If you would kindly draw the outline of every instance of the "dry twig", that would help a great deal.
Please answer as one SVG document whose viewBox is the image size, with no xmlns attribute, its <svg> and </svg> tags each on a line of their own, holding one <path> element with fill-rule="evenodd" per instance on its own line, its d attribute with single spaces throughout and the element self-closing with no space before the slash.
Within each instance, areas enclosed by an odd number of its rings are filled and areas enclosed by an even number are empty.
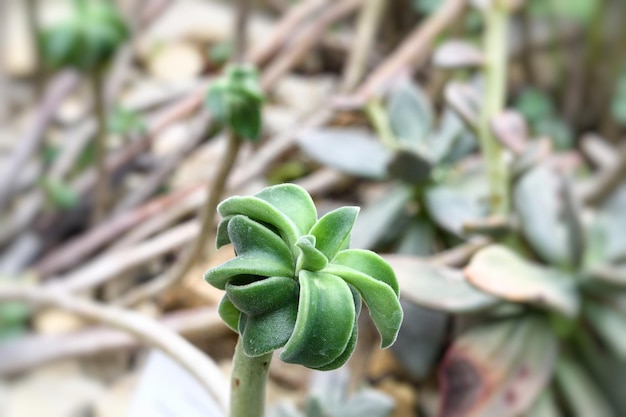
<svg viewBox="0 0 626 417">
<path fill-rule="evenodd" d="M 118 329 L 134 336 L 143 342 L 160 350 L 169 356 L 198 380 L 225 410 L 227 402 L 227 384 L 221 371 L 213 361 L 179 335 L 166 328 L 155 320 L 129 310 L 125 310 L 74 297 L 66 293 L 39 288 L 10 286 L 0 288 L 0 301 L 22 301 L 40 306 L 55 307 L 79 315 L 83 317 Z"/>
</svg>

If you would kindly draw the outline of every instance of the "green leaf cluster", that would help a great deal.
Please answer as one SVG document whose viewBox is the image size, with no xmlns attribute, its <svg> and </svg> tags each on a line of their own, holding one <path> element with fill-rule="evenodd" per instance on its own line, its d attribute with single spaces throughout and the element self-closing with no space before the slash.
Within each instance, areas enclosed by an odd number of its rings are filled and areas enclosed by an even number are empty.
<svg viewBox="0 0 626 417">
<path fill-rule="evenodd" d="M 259 82 L 258 73 L 255 66 L 247 65 L 232 65 L 226 68 L 225 74 L 211 85 L 206 96 L 205 103 L 215 119 L 224 124 L 244 139 L 254 141 L 260 137 L 262 116 L 261 112 L 264 99 Z"/>
<path fill-rule="evenodd" d="M 217 207 L 223 219 L 218 228 L 217 247 L 232 243 L 237 257 L 205 273 L 205 280 L 212 285 L 226 291 L 219 308 L 220 315 L 229 326 L 240 334 L 245 354 L 252 357 L 260 356 L 282 347 L 281 359 L 289 363 L 300 364 L 313 369 L 330 370 L 342 366 L 350 357 L 355 347 L 357 338 L 357 320 L 364 300 L 381 337 L 381 347 L 388 347 L 395 341 L 403 316 L 399 301 L 399 289 L 395 274 L 390 265 L 374 252 L 349 248 L 351 230 L 358 213 L 358 207 L 343 207 L 330 212 L 318 219 L 313 201 L 305 190 L 293 184 L 282 184 L 266 188 L 253 196 L 236 196 L 228 198 Z"/>
<path fill-rule="evenodd" d="M 127 39 L 129 32 L 126 24 L 112 3 L 108 1 L 98 0 L 76 1 L 72 16 L 67 20 L 45 29 L 40 35 L 40 45 L 45 60 L 48 66 L 55 69 L 63 67 L 74 67 L 83 71 L 90 71 L 108 63 L 119 45 Z"/>
</svg>

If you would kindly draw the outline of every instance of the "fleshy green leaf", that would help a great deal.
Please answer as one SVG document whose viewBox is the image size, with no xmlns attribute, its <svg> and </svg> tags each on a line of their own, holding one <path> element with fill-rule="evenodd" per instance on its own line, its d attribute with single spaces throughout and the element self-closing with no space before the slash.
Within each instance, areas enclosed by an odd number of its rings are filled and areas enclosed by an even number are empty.
<svg viewBox="0 0 626 417">
<path fill-rule="evenodd" d="M 222 247 L 231 243 L 230 238 L 228 235 L 228 223 L 235 216 L 231 215 L 223 218 L 218 225 L 217 229 L 216 238 L 216 248 L 219 249 Z"/>
<path fill-rule="evenodd" d="M 431 129 L 433 124 L 433 111 L 428 97 L 418 86 L 409 82 L 404 82 L 392 91 L 389 100 L 388 109 L 390 122 L 391 126 L 399 141 L 403 142 L 411 146 L 415 146 L 425 140 Z"/>
<path fill-rule="evenodd" d="M 323 269 L 328 264 L 328 260 L 324 254 L 315 248 L 315 237 L 311 235 L 305 235 L 300 238 L 296 244 L 296 246 L 302 251 L 298 258 L 296 269 L 305 269 L 311 271 L 317 271 Z"/>
<path fill-rule="evenodd" d="M 361 272 L 371 277 L 383 282 L 391 287 L 397 296 L 399 295 L 399 286 L 394 271 L 384 258 L 372 251 L 360 249 L 350 249 L 339 252 L 332 262 L 333 264 L 345 266 Z"/>
<path fill-rule="evenodd" d="M 244 139 L 252 141 L 256 140 L 260 137 L 262 130 L 262 116 L 261 103 L 259 102 L 246 100 L 245 98 L 239 97 L 231 97 L 230 104 L 232 107 L 229 119 L 230 125 L 236 133 L 240 135 Z M 236 100 L 236 104 L 232 102 Z"/>
<path fill-rule="evenodd" d="M 270 277 L 241 285 L 236 284 L 236 279 L 227 283 L 225 289 L 230 300 L 240 312 L 250 315 L 262 315 L 277 309 L 287 303 L 298 299 L 298 285 L 294 278 L 287 277 Z"/>
<path fill-rule="evenodd" d="M 330 263 L 325 270 L 330 273 L 339 276 L 347 282 L 355 287 L 360 293 L 368 307 L 370 315 L 381 337 L 381 348 L 389 347 L 395 341 L 402 319 L 402 309 L 396 294 L 391 286 L 364 273 L 349 267 Z"/>
<path fill-rule="evenodd" d="M 361 129 L 335 128 L 325 128 L 305 131 L 298 138 L 298 143 L 304 152 L 319 163 L 332 167 L 349 174 L 372 179 L 384 179 L 387 174 L 386 167 L 393 154 L 369 132 Z"/>
<path fill-rule="evenodd" d="M 298 229 L 291 219 L 270 203 L 264 200 L 254 196 L 234 196 L 225 200 L 218 205 L 218 211 L 223 218 L 235 215 L 243 215 L 248 217 L 253 220 L 262 222 L 275 227 L 280 235 L 286 240 L 289 245 L 294 245 L 299 236 Z"/>
<path fill-rule="evenodd" d="M 349 244 L 350 234 L 359 211 L 359 207 L 342 207 L 328 213 L 319 219 L 310 232 L 316 239 L 316 248 L 326 256 L 328 260 L 332 260 L 339 251 L 343 249 Z"/>
<path fill-rule="evenodd" d="M 497 245 L 490 245 L 476 253 L 464 271 L 468 280 L 479 288 L 489 293 L 513 302 L 526 302 L 547 307 L 571 318 L 577 316 L 580 305 L 580 301 L 575 282 L 571 277 L 558 270 L 545 268 L 526 261 L 505 247 Z"/>
<path fill-rule="evenodd" d="M 526 173 L 518 182 L 514 192 L 515 207 L 519 213 L 522 233 L 542 259 L 554 265 L 569 265 L 571 261 L 567 232 L 561 221 L 562 210 L 559 195 L 560 182 L 558 176 L 548 167 L 541 165 Z"/>
<path fill-rule="evenodd" d="M 269 203 L 291 220 L 296 227 L 300 235 L 307 235 L 317 220 L 317 212 L 313 200 L 306 190 L 301 187 L 294 184 L 281 184 L 274 186 L 268 187 L 255 195 L 256 197 L 266 201 Z"/>
<path fill-rule="evenodd" d="M 233 330 L 233 331 L 238 332 L 238 330 L 241 313 L 234 305 L 229 299 L 225 293 L 218 307 L 218 312 L 220 316 L 227 326 Z"/>
<path fill-rule="evenodd" d="M 579 305 L 579 299 L 575 288 L 576 282 L 570 277 L 558 270 L 546 268 L 526 261 L 505 247 L 497 245 L 492 245 L 478 251 L 464 271 L 469 281 L 479 288 L 489 293 L 514 302 L 527 302 L 547 306 L 570 317 L 576 315 Z"/>
<path fill-rule="evenodd" d="M 348 286 L 338 277 L 325 272 L 313 272 L 302 270 L 299 275 L 300 289 L 300 298 L 298 308 L 298 315 L 293 333 L 280 356 L 282 360 L 288 363 L 301 364 L 308 367 L 317 368 L 327 365 L 339 357 L 344 351 L 351 337 L 355 318 L 355 308 L 352 294 Z"/>
<path fill-rule="evenodd" d="M 499 299 L 478 289 L 466 281 L 462 271 L 440 266 L 430 265 L 415 257 L 396 255 L 386 255 L 385 259 L 393 268 L 399 281 L 403 298 L 423 307 L 453 313 L 466 313 L 484 310 L 492 307 L 501 302 Z"/>
<path fill-rule="evenodd" d="M 347 345 L 342 354 L 341 354 L 334 360 L 328 364 L 315 369 L 322 371 L 334 370 L 344 365 L 348 361 L 355 349 L 358 337 L 358 318 L 360 314 L 362 305 L 362 299 L 359 293 L 353 286 L 349 285 L 353 297 L 355 308 L 355 319 L 352 330 L 352 333 Z"/>
<path fill-rule="evenodd" d="M 239 330 L 243 343 L 243 349 L 245 354 L 251 357 L 255 357 L 268 353 L 285 345 L 291 336 L 295 325 L 298 312 L 298 303 L 296 298 L 291 302 L 280 308 L 262 315 L 254 316 L 242 314 L 239 324 Z"/>
<path fill-rule="evenodd" d="M 228 280 L 235 276 L 244 274 L 270 276 L 293 276 L 294 272 L 293 258 L 287 245 L 274 233 L 269 229 L 258 223 L 242 215 L 232 217 L 228 225 L 228 233 L 237 254 L 236 258 L 208 271 L 204 277 L 207 282 L 219 289 L 224 289 Z"/>
</svg>

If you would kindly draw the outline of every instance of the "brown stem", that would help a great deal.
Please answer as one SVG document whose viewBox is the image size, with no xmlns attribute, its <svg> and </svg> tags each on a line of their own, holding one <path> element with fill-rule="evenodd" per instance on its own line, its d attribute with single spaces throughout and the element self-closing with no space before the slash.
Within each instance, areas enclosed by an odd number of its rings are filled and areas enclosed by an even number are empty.
<svg viewBox="0 0 626 417">
<path fill-rule="evenodd" d="M 97 129 L 95 139 L 95 162 L 97 175 L 94 199 L 93 220 L 93 224 L 97 224 L 105 218 L 107 209 L 109 192 L 108 187 L 108 171 L 106 166 L 107 148 L 106 107 L 104 100 L 103 87 L 104 69 L 96 69 L 92 76 L 91 81 L 94 103 L 94 109 L 97 121 Z"/>
</svg>

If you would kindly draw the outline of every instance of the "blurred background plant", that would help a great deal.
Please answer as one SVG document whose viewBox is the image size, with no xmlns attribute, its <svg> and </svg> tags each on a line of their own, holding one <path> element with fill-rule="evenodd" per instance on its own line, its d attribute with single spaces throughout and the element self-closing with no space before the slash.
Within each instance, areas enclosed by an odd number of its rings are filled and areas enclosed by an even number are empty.
<svg viewBox="0 0 626 417">
<path fill-rule="evenodd" d="M 405 319 L 393 349 L 379 352 L 371 321 L 361 319 L 358 345 L 345 374 L 312 374 L 272 361 L 268 391 L 271 406 L 290 400 L 272 415 L 473 416 L 626 416 L 622 387 L 626 384 L 626 145 L 622 142 L 626 129 L 626 3 L 619 0 L 344 0 L 256 1 L 244 14 L 230 2 L 211 0 L 27 1 L 0 2 L 0 242 L 0 374 L 8 377 L 0 385 L 6 415 L 19 417 L 34 401 L 19 402 L 23 391 L 40 402 L 47 415 L 62 417 L 85 409 L 100 417 L 125 414 L 139 390 L 150 337 L 132 338 L 122 324 L 122 333 L 97 327 L 93 322 L 113 323 L 103 310 L 153 316 L 167 338 L 181 332 L 206 357 L 228 367 L 235 335 L 219 323 L 216 307 L 222 295 L 202 283 L 202 273 L 234 256 L 226 249 L 191 250 L 198 241 L 213 241 L 217 218 L 201 233 L 202 211 L 214 189 L 232 131 L 255 140 L 242 143 L 231 171 L 223 175 L 224 195 L 252 195 L 271 183 L 296 182 L 312 195 L 321 215 L 346 204 L 362 206 L 352 237 L 352 247 L 376 250 L 395 267 Z M 106 131 L 100 136 L 89 79 L 95 73 L 83 65 L 102 53 L 106 55 L 103 75 Z M 37 390 L 50 371 L 59 390 L 68 389 L 63 410 Z M 108 201 L 98 224 L 93 224 L 96 184 L 108 183 Z M 240 118 L 230 117 L 219 108 L 239 93 L 249 99 Z M 227 64 L 234 61 L 251 63 L 257 70 L 242 70 L 243 82 Z M 249 30 L 245 49 L 232 35 L 234 26 Z M 78 46 L 93 45 L 92 36 L 105 42 L 90 53 L 76 53 Z M 62 70 L 45 67 L 51 50 Z M 104 153 L 97 151 L 94 136 L 106 137 Z M 92 391 L 80 393 L 69 385 L 78 380 Z M 82 302 L 100 312 L 86 320 Z M 69 21 L 54 36 L 45 29 Z M 71 370 L 53 365 L 63 359 L 75 366 Z M 168 398 L 178 398 L 172 382 Z M 24 285 L 33 293 L 15 293 Z"/>
</svg>

